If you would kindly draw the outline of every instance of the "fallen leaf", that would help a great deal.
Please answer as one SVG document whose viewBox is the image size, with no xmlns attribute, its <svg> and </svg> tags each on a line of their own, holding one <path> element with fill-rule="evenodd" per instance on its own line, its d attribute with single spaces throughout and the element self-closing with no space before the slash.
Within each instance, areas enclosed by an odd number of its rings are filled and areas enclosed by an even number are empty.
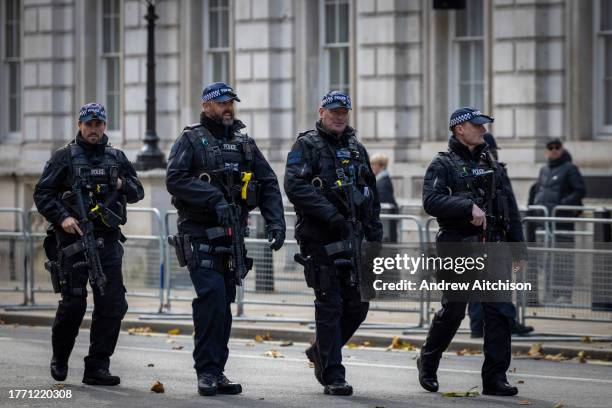
<svg viewBox="0 0 612 408">
<path fill-rule="evenodd" d="M 370 347 L 371 345 L 370 341 L 364 341 L 362 345 L 365 347 Z"/>
<path fill-rule="evenodd" d="M 128 329 L 128 334 L 131 335 L 136 335 L 134 334 L 142 335 L 146 335 L 151 333 L 154 331 L 148 326 L 144 326 L 140 327 L 136 327 Z"/>
<path fill-rule="evenodd" d="M 288 340 L 284 340 L 286 341 L 282 341 L 279 345 L 282 347 L 286 347 L 294 345 L 293 344 L 293 342 Z"/>
<path fill-rule="evenodd" d="M 518 404 L 521 405 L 531 405 L 531 402 L 527 400 L 520 400 Z"/>
<path fill-rule="evenodd" d="M 530 349 L 527 353 L 529 356 L 534 357 L 542 357 L 543 352 L 541 343 L 533 343 Z"/>
<path fill-rule="evenodd" d="M 257 342 L 270 341 L 273 339 L 270 333 L 266 333 L 262 335 L 256 335 L 254 339 Z"/>
<path fill-rule="evenodd" d="M 55 384 L 54 383 L 54 388 L 60 390 L 65 388 L 65 384 L 59 383 Z"/>
<path fill-rule="evenodd" d="M 245 343 L 245 346 L 248 347 L 254 347 L 255 345 L 255 343 L 253 342 L 249 342 Z"/>
<path fill-rule="evenodd" d="M 561 403 L 557 403 L 553 408 L 564 408 L 564 406 L 563 402 L 559 402 Z"/>
<path fill-rule="evenodd" d="M 463 348 L 465 349 L 459 350 L 456 353 L 458 356 L 471 355 L 479 354 L 481 352 L 471 349 L 467 348 Z"/>
<path fill-rule="evenodd" d="M 391 343 L 387 348 L 386 350 L 389 351 L 393 349 L 398 350 L 416 351 L 416 347 L 409 342 L 402 341 L 400 337 L 398 336 L 394 336 Z"/>
<path fill-rule="evenodd" d="M 178 335 L 180 334 L 180 330 L 179 328 L 176 328 L 169 330 L 166 332 L 170 335 Z"/>
<path fill-rule="evenodd" d="M 183 346 L 174 346 L 173 345 L 172 350 L 181 350 L 185 347 Z"/>
<path fill-rule="evenodd" d="M 284 356 L 278 351 L 273 349 L 264 353 L 263 355 L 267 357 L 276 358 L 284 358 Z"/>
<path fill-rule="evenodd" d="M 524 384 L 525 383 L 524 380 L 519 380 L 518 379 L 517 384 Z"/>
<path fill-rule="evenodd" d="M 587 362 L 587 357 L 585 352 L 583 351 L 579 351 L 578 356 L 577 354 L 578 360 L 579 362 L 583 364 Z"/>
<path fill-rule="evenodd" d="M 347 344 L 347 348 L 352 349 L 358 348 L 358 345 L 356 343 L 352 342 Z"/>
<path fill-rule="evenodd" d="M 591 336 L 583 336 L 581 340 L 581 342 L 586 343 L 592 343 L 592 341 L 590 337 Z"/>
<path fill-rule="evenodd" d="M 164 393 L 165 391 L 163 384 L 158 380 L 152 385 L 152 386 L 150 390 L 156 393 Z"/>
<path fill-rule="evenodd" d="M 153 363 L 149 363 L 148 365 L 147 363 L 147 367 L 154 367 L 154 364 Z"/>
<path fill-rule="evenodd" d="M 544 359 L 550 361 L 554 361 L 559 362 L 568 360 L 570 358 L 566 357 L 563 353 L 557 353 L 559 354 L 553 355 L 548 354 L 544 356 Z"/>
<path fill-rule="evenodd" d="M 479 387 L 477 386 L 474 387 L 473 386 L 470 390 L 463 392 L 446 392 L 442 393 L 443 398 L 444 397 L 475 397 L 480 395 L 480 393 L 475 390 Z"/>
<path fill-rule="evenodd" d="M 315 367 L 314 363 L 313 363 L 309 361 L 308 364 L 309 368 L 313 368 Z"/>
</svg>

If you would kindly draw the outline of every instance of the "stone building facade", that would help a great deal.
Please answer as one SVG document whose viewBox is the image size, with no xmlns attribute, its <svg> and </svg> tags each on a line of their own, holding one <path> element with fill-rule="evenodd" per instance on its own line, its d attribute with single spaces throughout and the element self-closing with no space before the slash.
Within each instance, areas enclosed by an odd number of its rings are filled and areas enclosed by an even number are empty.
<svg viewBox="0 0 612 408">
<path fill-rule="evenodd" d="M 474 105 L 497 118 L 491 129 L 501 147 L 500 158 L 507 163 L 520 202 L 524 205 L 528 189 L 544 160 L 543 144 L 549 137 L 561 137 L 593 186 L 591 198 L 608 198 L 612 167 L 612 0 L 466 0 L 465 10 L 436 10 L 430 0 L 157 0 L 156 58 L 157 128 L 165 154 L 184 125 L 198 121 L 202 85 L 215 80 L 230 81 L 241 97 L 238 114 L 282 179 L 285 157 L 298 132 L 313 127 L 320 98 L 330 88 L 347 90 L 355 101 L 352 119 L 360 138 L 371 152 L 387 152 L 399 202 L 418 201 L 424 169 L 436 152 L 445 148 L 449 112 L 460 105 Z M 51 152 L 74 136 L 78 106 L 93 100 L 105 103 L 109 112 L 109 134 L 113 144 L 124 149 L 133 160 L 141 146 L 145 128 L 146 67 L 146 1 L 140 0 L 3 0 L 0 4 L 0 189 L 0 207 L 32 207 L 32 187 Z M 163 169 L 143 173 L 149 195 L 142 205 L 168 208 L 170 202 L 163 188 Z"/>
</svg>

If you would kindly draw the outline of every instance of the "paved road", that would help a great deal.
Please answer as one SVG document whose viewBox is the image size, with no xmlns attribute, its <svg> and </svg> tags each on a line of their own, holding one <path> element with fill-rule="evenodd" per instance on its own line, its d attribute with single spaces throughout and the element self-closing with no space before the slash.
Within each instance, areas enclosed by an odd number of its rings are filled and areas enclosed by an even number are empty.
<svg viewBox="0 0 612 408">
<path fill-rule="evenodd" d="M 0 407 L 197 407 L 204 406 L 245 407 L 456 407 L 502 407 L 523 406 L 552 408 L 560 402 L 565 407 L 609 407 L 612 400 L 612 365 L 523 360 L 515 359 L 511 365 L 517 370 L 508 376 L 512 383 L 521 382 L 519 396 L 508 398 L 483 396 L 468 398 L 446 398 L 437 393 L 428 393 L 418 386 L 413 352 L 369 348 L 344 350 L 349 380 L 357 392 L 351 397 L 327 397 L 314 378 L 303 353 L 305 345 L 299 344 L 283 347 L 274 342 L 257 343 L 245 340 L 231 340 L 231 352 L 227 370 L 228 377 L 243 382 L 244 394 L 236 396 L 201 397 L 197 395 L 191 355 L 192 336 L 153 335 L 149 336 L 122 334 L 112 364 L 112 372 L 122 377 L 122 385 L 109 388 L 82 385 L 83 357 L 87 351 L 89 331 L 81 331 L 71 361 L 71 368 L 64 390 L 72 390 L 72 399 L 10 399 L 9 390 L 21 389 L 32 390 L 53 389 L 55 381 L 48 374 L 50 328 L 3 325 L 0 329 Z M 483 356 L 459 356 L 448 353 L 442 362 L 439 377 L 442 391 L 464 391 L 480 384 L 480 368 Z M 148 390 L 157 379 L 165 385 L 165 394 L 154 394 Z M 273 349 L 278 350 L 284 358 L 272 358 L 263 355 Z"/>
</svg>

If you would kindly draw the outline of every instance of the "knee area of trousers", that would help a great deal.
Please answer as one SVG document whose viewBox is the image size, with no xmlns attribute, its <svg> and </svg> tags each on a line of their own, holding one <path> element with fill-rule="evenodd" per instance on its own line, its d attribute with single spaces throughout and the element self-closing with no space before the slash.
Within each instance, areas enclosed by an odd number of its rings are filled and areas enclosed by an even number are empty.
<svg viewBox="0 0 612 408">
<path fill-rule="evenodd" d="M 60 301 L 61 307 L 69 313 L 84 313 L 87 306 L 86 298 L 78 296 L 67 296 Z"/>
</svg>

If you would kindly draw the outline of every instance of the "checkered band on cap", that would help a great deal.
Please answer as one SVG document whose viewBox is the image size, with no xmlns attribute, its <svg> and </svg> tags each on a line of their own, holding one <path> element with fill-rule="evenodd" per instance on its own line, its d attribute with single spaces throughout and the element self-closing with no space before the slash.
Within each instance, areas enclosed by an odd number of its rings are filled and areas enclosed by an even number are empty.
<svg viewBox="0 0 612 408">
<path fill-rule="evenodd" d="M 335 102 L 340 102 L 348 108 L 351 108 L 351 98 L 347 95 L 343 94 L 339 92 L 333 92 L 335 93 L 330 93 L 328 94 L 322 99 L 321 106 L 325 107 L 326 106 L 331 104 Z"/>
<path fill-rule="evenodd" d="M 474 112 L 470 112 L 463 114 L 451 119 L 449 123 L 449 127 L 453 127 L 454 126 L 473 119 L 479 116 L 485 116 L 479 111 L 472 111 Z"/>
<path fill-rule="evenodd" d="M 202 96 L 202 99 L 204 102 L 209 101 L 220 96 L 228 93 L 232 94 L 233 97 L 235 94 L 232 88 L 222 88 L 220 89 L 213 90 L 207 93 Z"/>
</svg>

